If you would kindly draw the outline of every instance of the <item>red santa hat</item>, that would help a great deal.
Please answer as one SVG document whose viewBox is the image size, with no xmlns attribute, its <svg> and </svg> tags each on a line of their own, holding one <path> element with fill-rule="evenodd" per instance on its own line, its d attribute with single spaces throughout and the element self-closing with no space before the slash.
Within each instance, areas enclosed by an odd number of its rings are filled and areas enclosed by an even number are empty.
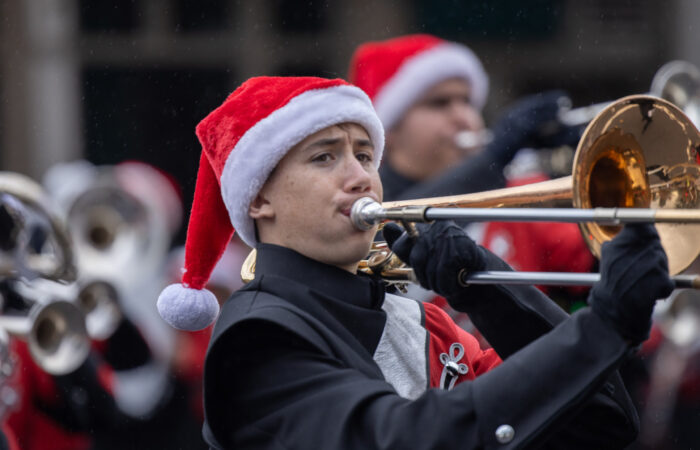
<svg viewBox="0 0 700 450">
<path fill-rule="evenodd" d="M 469 81 L 472 91 L 472 104 L 479 109 L 483 108 L 488 95 L 489 79 L 478 57 L 466 46 L 425 34 L 418 34 L 400 37 L 383 41 L 366 43 L 357 48 L 351 61 L 349 78 L 350 82 L 361 88 L 369 95 L 384 126 L 388 130 L 398 122 L 406 110 L 425 92 L 437 83 L 452 78 L 461 78 Z"/>
<path fill-rule="evenodd" d="M 215 296 L 204 288 L 216 264 L 221 257 L 235 230 L 243 241 L 253 248 L 257 243 L 254 223 L 248 214 L 249 206 L 276 165 L 291 148 L 308 136 L 327 127 L 344 122 L 356 123 L 364 127 L 375 147 L 377 166 L 380 162 L 384 144 L 384 131 L 368 97 L 362 90 L 339 79 L 332 80 L 312 77 L 260 77 L 250 79 L 233 92 L 223 103 L 200 122 L 196 128 L 196 133 L 202 146 L 202 151 L 187 235 L 182 283 L 168 286 L 159 296 L 157 305 L 161 316 L 176 329 L 197 330 L 210 325 L 216 318 L 219 308 Z"/>
</svg>

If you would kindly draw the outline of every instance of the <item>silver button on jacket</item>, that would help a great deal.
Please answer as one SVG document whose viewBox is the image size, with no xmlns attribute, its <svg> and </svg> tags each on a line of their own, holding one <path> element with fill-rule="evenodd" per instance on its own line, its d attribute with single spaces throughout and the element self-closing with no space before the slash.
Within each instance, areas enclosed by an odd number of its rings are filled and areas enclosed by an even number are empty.
<svg viewBox="0 0 700 450">
<path fill-rule="evenodd" d="M 500 426 L 496 429 L 495 434 L 496 438 L 499 443 L 504 444 L 511 442 L 513 440 L 515 432 L 514 428 L 509 425 L 505 424 Z"/>
</svg>

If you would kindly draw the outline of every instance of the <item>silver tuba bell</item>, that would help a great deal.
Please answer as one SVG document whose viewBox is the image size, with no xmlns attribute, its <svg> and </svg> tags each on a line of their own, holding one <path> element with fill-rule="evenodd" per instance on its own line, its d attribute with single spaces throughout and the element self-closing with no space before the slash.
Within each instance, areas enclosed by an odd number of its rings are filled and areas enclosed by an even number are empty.
<svg viewBox="0 0 700 450">
<path fill-rule="evenodd" d="M 4 243 L 0 252 L 0 277 L 7 278 L 22 276 L 28 278 L 41 278 L 61 282 L 72 282 L 77 278 L 70 238 L 58 216 L 53 209 L 39 184 L 21 174 L 10 172 L 0 172 L 0 212 L 5 229 Z"/>
<path fill-rule="evenodd" d="M 70 240 L 61 223 L 52 209 L 40 185 L 20 174 L 9 172 L 0 172 L 0 257 L 1 263 L 0 279 L 12 285 L 27 285 L 44 282 L 62 288 L 75 280 L 76 274 Z M 27 341 L 31 356 L 42 369 L 51 374 L 58 375 L 72 372 L 84 362 L 90 350 L 90 344 L 85 328 L 85 320 L 81 311 L 70 302 L 60 301 L 37 303 L 31 298 L 24 298 L 33 304 L 29 311 L 19 310 L 13 314 L 9 312 L 7 298 L 2 298 L 3 313 L 0 317 L 0 331 Z"/>
<path fill-rule="evenodd" d="M 173 234 L 180 224 L 181 205 L 174 188 L 164 176 L 146 164 L 133 162 L 102 166 L 94 166 L 84 160 L 55 166 L 45 175 L 44 184 L 59 206 L 72 239 L 76 263 L 79 272 L 77 302 L 86 313 L 88 333 L 95 339 L 105 339 L 112 334 L 125 316 L 139 323 L 155 313 L 155 294 L 149 294 L 147 284 L 160 282 L 157 273 L 162 270 Z M 146 333 L 155 333 L 159 323 L 145 325 Z M 170 346 L 171 336 L 162 336 L 163 346 Z"/>
<path fill-rule="evenodd" d="M 31 355 L 35 362 L 46 372 L 53 375 L 61 375 L 70 373 L 77 369 L 86 359 L 90 350 L 90 343 L 85 325 L 85 317 L 78 307 L 69 301 L 57 300 L 44 304 L 35 303 L 27 315 L 0 315 L 0 328 L 13 336 L 26 341 Z"/>
</svg>

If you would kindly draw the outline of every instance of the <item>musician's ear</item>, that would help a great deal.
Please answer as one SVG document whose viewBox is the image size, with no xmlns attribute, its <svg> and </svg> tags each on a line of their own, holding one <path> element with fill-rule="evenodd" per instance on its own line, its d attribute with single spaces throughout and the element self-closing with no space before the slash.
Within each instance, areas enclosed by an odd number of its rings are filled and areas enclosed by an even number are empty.
<svg viewBox="0 0 700 450">
<path fill-rule="evenodd" d="M 256 220 L 263 219 L 270 219 L 274 218 L 275 214 L 272 206 L 266 198 L 261 190 L 256 196 L 250 204 L 248 213 L 251 218 Z"/>
</svg>

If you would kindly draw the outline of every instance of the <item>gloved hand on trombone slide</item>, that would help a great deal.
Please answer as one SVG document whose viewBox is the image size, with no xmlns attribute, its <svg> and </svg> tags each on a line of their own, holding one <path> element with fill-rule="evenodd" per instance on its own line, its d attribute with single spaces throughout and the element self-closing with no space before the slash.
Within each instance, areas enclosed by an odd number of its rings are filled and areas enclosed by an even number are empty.
<svg viewBox="0 0 700 450">
<path fill-rule="evenodd" d="M 624 338 L 634 345 L 641 343 L 648 338 L 651 325 L 651 317 L 656 300 L 668 297 L 674 289 L 674 282 L 669 278 L 668 259 L 655 228 L 650 224 L 628 224 L 614 239 L 603 244 L 600 266 L 601 280 L 593 286 L 588 298 L 589 305 L 599 315 L 610 322 Z"/>
<path fill-rule="evenodd" d="M 469 272 L 485 270 L 487 261 L 486 250 L 477 244 L 459 227 L 453 221 L 437 221 L 430 225 L 416 224 L 419 234 L 415 239 L 404 233 L 402 228 L 394 223 L 387 223 L 382 230 L 385 240 L 394 253 L 403 261 L 411 266 L 421 286 L 447 298 L 458 293 L 465 288 L 460 284 L 458 279 L 460 271 L 464 269 Z"/>
<path fill-rule="evenodd" d="M 600 266 L 601 280 L 593 286 L 588 298 L 592 310 L 606 321 L 634 346 L 648 338 L 651 323 L 651 316 L 656 300 L 667 297 L 675 287 L 669 275 L 667 258 L 655 229 L 652 224 L 628 224 L 614 239 L 603 244 Z M 464 269 L 469 272 L 486 270 L 494 256 L 467 236 L 463 230 L 450 221 L 437 221 L 431 225 L 419 227 L 419 235 L 413 239 L 396 224 L 388 223 L 383 229 L 384 236 L 389 246 L 400 259 L 410 265 L 421 285 L 451 300 L 466 288 L 459 283 L 459 273 Z"/>
</svg>

